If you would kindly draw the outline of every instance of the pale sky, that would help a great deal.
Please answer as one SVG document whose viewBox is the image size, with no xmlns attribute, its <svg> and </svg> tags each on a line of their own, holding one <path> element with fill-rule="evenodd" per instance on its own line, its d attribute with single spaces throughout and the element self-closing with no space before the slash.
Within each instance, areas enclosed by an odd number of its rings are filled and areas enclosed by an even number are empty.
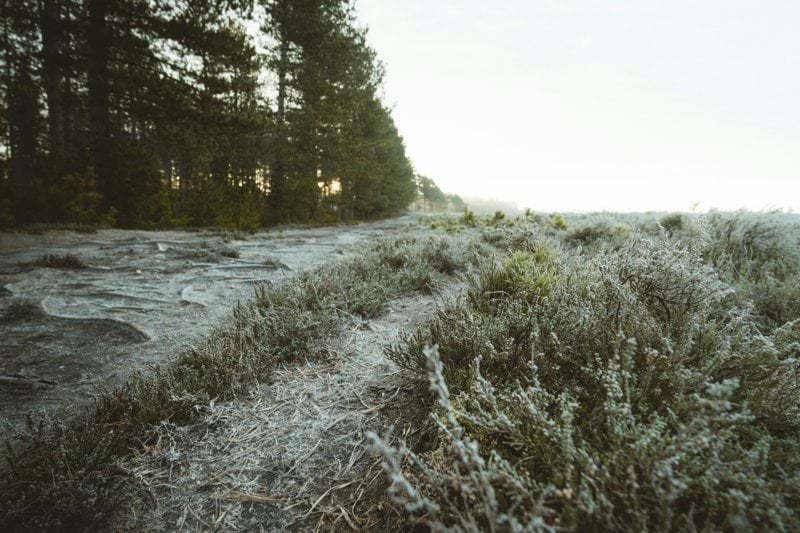
<svg viewBox="0 0 800 533">
<path fill-rule="evenodd" d="M 544 211 L 624 210 L 687 210 L 692 207 L 730 209 L 800 208 L 800 0 L 358 0 L 359 20 L 370 27 L 369 40 L 387 66 L 385 95 L 418 172 L 434 179 L 445 192 L 491 197 Z"/>
</svg>

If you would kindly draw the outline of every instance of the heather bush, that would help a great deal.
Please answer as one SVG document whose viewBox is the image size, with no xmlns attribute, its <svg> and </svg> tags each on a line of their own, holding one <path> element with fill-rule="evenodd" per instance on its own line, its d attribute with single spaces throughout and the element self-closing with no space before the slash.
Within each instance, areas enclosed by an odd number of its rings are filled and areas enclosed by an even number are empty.
<svg viewBox="0 0 800 533">
<path fill-rule="evenodd" d="M 684 215 L 677 213 L 666 215 L 660 219 L 659 223 L 669 234 L 673 234 L 683 228 L 684 224 Z"/>
<path fill-rule="evenodd" d="M 402 447 L 395 449 L 373 436 L 393 483 L 390 492 L 412 520 L 437 530 L 500 531 L 609 530 L 796 530 L 798 523 L 798 473 L 797 447 L 769 434 L 753 434 L 752 425 L 757 418 L 746 407 L 732 400 L 739 385 L 736 379 L 708 383 L 702 390 L 687 396 L 682 413 L 639 413 L 631 400 L 628 348 L 601 370 L 590 374 L 601 394 L 590 412 L 573 397 L 574 390 L 550 390 L 536 379 L 540 367 L 530 362 L 527 383 L 499 389 L 480 374 L 481 360 L 475 362 L 476 379 L 468 391 L 455 396 L 449 391 L 436 350 L 427 351 L 432 386 L 438 400 L 436 420 L 441 434 L 438 450 L 424 457 Z"/>
<path fill-rule="evenodd" d="M 508 246 L 507 237 L 508 239 L 508 232 L 501 229 L 485 229 L 481 234 L 481 238 L 484 243 L 502 249 Z"/>
<path fill-rule="evenodd" d="M 800 272 L 782 280 L 770 277 L 763 279 L 758 282 L 742 284 L 745 297 L 750 299 L 766 330 L 781 326 L 787 322 L 800 318 Z"/>
<path fill-rule="evenodd" d="M 568 225 L 563 215 L 558 214 L 551 216 L 550 222 L 553 228 L 560 231 L 564 231 L 568 229 Z"/>
<path fill-rule="evenodd" d="M 435 230 L 440 228 L 444 229 L 448 233 L 455 233 L 459 231 L 459 224 L 457 220 L 451 217 L 444 218 L 437 218 L 433 219 L 430 223 L 430 228 Z"/>
<path fill-rule="evenodd" d="M 217 249 L 217 253 L 223 257 L 236 259 L 240 257 L 240 252 L 238 249 L 227 246 L 222 246 Z"/>
<path fill-rule="evenodd" d="M 62 269 L 70 269 L 74 270 L 87 268 L 87 264 L 79 257 L 70 253 L 68 253 L 63 255 L 51 254 L 44 255 L 24 265 L 43 268 Z"/>
<path fill-rule="evenodd" d="M 764 213 L 758 214 L 739 212 L 735 213 L 710 213 L 703 227 L 705 231 L 702 253 L 705 258 L 725 280 L 737 287 L 745 299 L 752 302 L 764 328 L 771 329 L 800 317 L 800 307 L 797 297 L 800 292 L 800 217 L 775 213 Z"/>
<path fill-rule="evenodd" d="M 767 277 L 771 277 L 781 281 L 800 271 L 800 222 L 797 217 L 774 213 L 763 213 L 757 214 L 744 212 L 728 213 L 711 212 L 706 219 L 706 244 L 703 250 L 704 256 L 720 274 L 734 280 L 746 278 L 755 282 Z"/>
<path fill-rule="evenodd" d="M 613 235 L 611 227 L 606 223 L 599 223 L 592 225 L 588 225 L 572 230 L 565 238 L 566 241 L 578 245 L 588 245 L 593 243 L 598 240 L 610 238 Z"/>
<path fill-rule="evenodd" d="M 671 236 L 662 229 L 650 237 L 630 236 L 618 247 L 594 247 L 592 253 L 569 253 L 552 245 L 540 258 L 532 251 L 548 241 L 534 228 L 512 229 L 508 256 L 484 261 L 468 278 L 467 296 L 442 307 L 432 321 L 390 348 L 387 354 L 400 365 L 430 379 L 437 403 L 431 407 L 439 430 L 438 448 L 421 456 L 399 444 L 375 440 L 393 484 L 391 492 L 410 520 L 435 529 L 496 530 L 718 530 L 796 530 L 800 525 L 800 364 L 800 320 L 765 329 L 757 306 L 743 292 L 741 280 L 757 280 L 756 272 L 769 272 L 770 281 L 789 273 L 793 243 L 780 241 L 770 232 L 731 228 L 711 217 L 709 221 L 686 220 Z M 749 234 L 776 240 L 772 243 L 744 244 Z M 679 240 L 700 234 L 694 225 L 711 227 L 690 243 Z"/>
<path fill-rule="evenodd" d="M 466 207 L 462 216 L 460 222 L 468 227 L 476 227 L 479 223 L 478 219 L 474 212 L 471 211 Z"/>
</svg>

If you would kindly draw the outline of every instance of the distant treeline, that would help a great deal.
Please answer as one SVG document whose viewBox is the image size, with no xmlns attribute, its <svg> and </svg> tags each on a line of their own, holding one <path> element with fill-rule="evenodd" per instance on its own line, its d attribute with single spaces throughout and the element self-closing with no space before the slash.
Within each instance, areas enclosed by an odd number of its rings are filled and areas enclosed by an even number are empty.
<svg viewBox="0 0 800 533">
<path fill-rule="evenodd" d="M 250 228 L 274 223 L 368 219 L 397 214 L 426 191 L 406 155 L 402 138 L 378 93 L 384 72 L 355 17 L 350 0 L 0 0 L 2 101 L 0 152 L 0 225 L 63 222 L 143 227 L 182 225 L 217 225 Z"/>
</svg>

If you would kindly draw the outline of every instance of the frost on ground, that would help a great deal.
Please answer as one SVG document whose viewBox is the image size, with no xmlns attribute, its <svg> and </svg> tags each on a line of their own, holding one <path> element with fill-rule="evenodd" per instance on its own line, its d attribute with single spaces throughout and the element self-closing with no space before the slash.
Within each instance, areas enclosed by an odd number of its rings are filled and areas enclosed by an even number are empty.
<svg viewBox="0 0 800 533">
<path fill-rule="evenodd" d="M 374 240 L 346 257 L 294 277 L 290 283 L 261 289 L 252 302 L 234 308 L 231 319 L 196 346 L 102 399 L 96 410 L 72 422 L 45 420 L 19 435 L 20 446 L 7 454 L 9 468 L 0 493 L 1 524 L 57 529 L 190 530 L 243 529 L 294 530 L 342 529 L 551 530 L 747 530 L 763 526 L 776 531 L 798 530 L 800 424 L 798 352 L 800 345 L 800 220 L 782 215 L 724 214 L 665 216 L 542 217 L 478 219 L 466 213 L 463 218 L 427 221 L 433 231 L 408 231 Z M 18 305 L 9 322 L 31 320 L 42 313 L 37 307 Z M 369 436 L 385 463 L 368 453 L 365 437 Z"/>
<path fill-rule="evenodd" d="M 198 424 L 180 428 L 166 424 L 160 428 L 161 439 L 125 464 L 152 493 L 157 503 L 152 514 L 131 517 L 127 527 L 170 530 L 224 529 L 256 529 L 260 525 L 268 530 L 283 531 L 316 527 L 371 530 L 396 517 L 384 503 L 385 483 L 379 461 L 369 453 L 365 436 L 368 431 L 386 432 L 392 425 L 398 429 L 409 420 L 409 410 L 402 406 L 417 400 L 396 365 L 385 356 L 385 348 L 407 331 L 430 320 L 441 298 L 449 298 L 460 289 L 454 281 L 433 295 L 415 295 L 394 300 L 384 318 L 358 321 L 330 348 L 331 358 L 275 371 L 270 384 L 264 384 L 250 401 L 204 406 L 205 415 Z"/>
<path fill-rule="evenodd" d="M 251 299 L 255 284 L 279 282 L 289 271 L 305 270 L 365 239 L 411 223 L 410 218 L 338 228 L 286 229 L 248 235 L 219 232 L 102 230 L 90 235 L 55 230 L 44 234 L 0 233 L 0 366 L 0 416 L 17 424 L 30 409 L 64 407 L 85 402 L 98 388 L 122 383 L 134 368 L 162 360 L 192 344 L 225 318 L 234 303 Z M 42 261 L 46 259 L 76 258 L 85 263 L 81 269 L 63 261 Z"/>
<path fill-rule="evenodd" d="M 366 467 L 352 452 L 366 430 L 379 430 L 389 425 L 392 411 L 399 416 L 411 410 L 425 418 L 427 413 L 414 407 L 413 390 L 407 395 L 381 369 L 358 356 L 361 344 L 375 338 L 392 341 L 382 322 L 371 324 L 371 333 L 357 334 L 353 327 L 384 316 L 389 305 L 400 297 L 434 293 L 476 262 L 483 249 L 471 238 L 445 238 L 422 229 L 399 231 L 364 244 L 344 257 L 291 277 L 286 283 L 259 287 L 253 300 L 234 307 L 229 318 L 192 347 L 179 351 L 162 364 L 132 375 L 124 385 L 98 396 L 94 406 L 78 416 L 36 417 L 12 435 L 5 456 L 7 467 L 0 470 L 6 488 L 0 491 L 0 524 L 45 529 L 105 529 L 121 523 L 131 529 L 169 527 L 180 522 L 184 528 L 205 528 L 201 519 L 187 527 L 182 514 L 206 516 L 207 511 L 181 504 L 179 513 L 168 514 L 173 493 L 186 487 L 186 502 L 208 499 L 207 488 L 238 472 L 235 487 L 272 479 L 269 496 L 287 501 L 284 507 L 249 510 L 246 518 L 280 526 L 290 517 L 299 523 L 313 519 L 328 498 L 373 485 L 339 480 Z M 344 512 L 342 520 L 371 522 L 378 519 L 360 513 L 361 506 L 383 498 L 383 490 L 357 491 L 352 516 Z M 258 457 L 248 443 L 266 450 L 255 474 L 244 465 L 204 455 L 203 451 L 241 459 Z M 292 476 L 303 474 L 306 462 L 320 460 L 308 483 L 292 484 Z M 228 497 L 253 502 L 263 491 L 242 492 Z M 339 454 L 348 441 L 329 436 L 328 431 L 353 438 L 347 457 Z M 372 427 L 372 417 L 388 417 L 387 423 Z M 400 314 L 393 327 L 400 329 L 405 315 Z M 231 407 L 234 401 L 254 409 Z M 339 483 L 317 485 L 323 478 Z M 379 484 L 377 472 L 368 476 Z M 437 301 L 430 296 L 431 310 Z M 38 312 L 30 309 L 19 316 Z"/>
</svg>

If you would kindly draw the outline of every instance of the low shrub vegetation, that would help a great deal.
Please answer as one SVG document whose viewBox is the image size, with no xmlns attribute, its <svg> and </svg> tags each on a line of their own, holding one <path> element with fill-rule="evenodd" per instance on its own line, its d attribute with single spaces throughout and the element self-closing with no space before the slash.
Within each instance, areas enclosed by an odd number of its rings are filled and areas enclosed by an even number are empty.
<svg viewBox="0 0 800 533">
<path fill-rule="evenodd" d="M 551 221 L 519 223 L 506 230 L 498 257 L 484 260 L 469 277 L 466 296 L 443 306 L 433 320 L 391 347 L 387 354 L 399 365 L 429 381 L 433 394 L 420 394 L 420 404 L 430 410 L 440 433 L 434 452 L 409 450 L 402 441 L 373 439 L 393 485 L 389 492 L 409 523 L 438 530 L 497 531 L 562 530 L 757 530 L 793 531 L 800 528 L 800 311 L 797 306 L 798 218 L 779 214 L 714 213 L 665 217 L 656 223 L 644 216 L 580 216 L 569 233 Z M 608 229 L 619 225 L 630 229 L 623 235 Z"/>
<path fill-rule="evenodd" d="M 474 212 L 470 211 L 468 208 L 465 208 L 460 222 L 468 227 L 476 227 L 479 223 L 478 219 Z"/>
<path fill-rule="evenodd" d="M 217 249 L 217 253 L 223 257 L 230 258 L 240 258 L 240 252 L 238 249 L 227 246 L 223 246 Z"/>
<path fill-rule="evenodd" d="M 559 230 L 564 231 L 568 229 L 568 225 L 563 215 L 557 214 L 552 216 L 550 221 L 553 228 Z"/>
<path fill-rule="evenodd" d="M 431 428 L 411 428 L 404 435 L 439 435 L 412 438 L 413 450 L 402 438 L 372 435 L 375 451 L 382 456 L 395 509 L 380 511 L 403 517 L 409 528 L 478 531 L 634 530 L 730 531 L 800 530 L 800 217 L 777 213 L 529 215 L 515 218 L 470 217 L 467 211 L 461 219 L 425 220 L 421 230 L 369 242 L 352 255 L 310 272 L 297 273 L 280 285 L 259 287 L 254 301 L 236 306 L 230 321 L 172 361 L 133 376 L 125 386 L 101 396 L 90 410 L 77 417 L 31 417 L 26 430 L 9 440 L 0 496 L 0 529 L 101 529 L 114 512 L 146 504 L 147 494 L 118 460 L 153 442 L 162 424 L 190 424 L 209 403 L 245 397 L 279 365 L 329 356 L 327 348 L 347 323 L 381 316 L 389 300 L 414 292 L 431 292 L 455 274 L 465 281 L 462 295 L 442 302 L 434 317 L 387 348 L 387 353 L 410 380 L 411 401 L 421 412 L 405 413 L 409 420 L 431 419 Z"/>
<path fill-rule="evenodd" d="M 68 253 L 63 255 L 53 254 L 46 254 L 26 264 L 28 266 L 43 268 L 62 269 L 83 269 L 87 268 L 86 263 L 79 257 L 73 254 Z"/>
<path fill-rule="evenodd" d="M 212 244 L 204 242 L 196 246 L 189 246 L 177 249 L 177 258 L 182 259 L 186 259 L 208 263 L 218 263 L 226 259 L 236 259 L 240 257 L 240 253 L 239 249 L 223 244 Z"/>
<path fill-rule="evenodd" d="M 0 312 L 0 324 L 4 323 L 8 324 L 13 323 L 40 320 L 46 316 L 43 310 L 35 303 L 27 301 L 15 302 L 8 306 L 4 311 Z"/>
</svg>

